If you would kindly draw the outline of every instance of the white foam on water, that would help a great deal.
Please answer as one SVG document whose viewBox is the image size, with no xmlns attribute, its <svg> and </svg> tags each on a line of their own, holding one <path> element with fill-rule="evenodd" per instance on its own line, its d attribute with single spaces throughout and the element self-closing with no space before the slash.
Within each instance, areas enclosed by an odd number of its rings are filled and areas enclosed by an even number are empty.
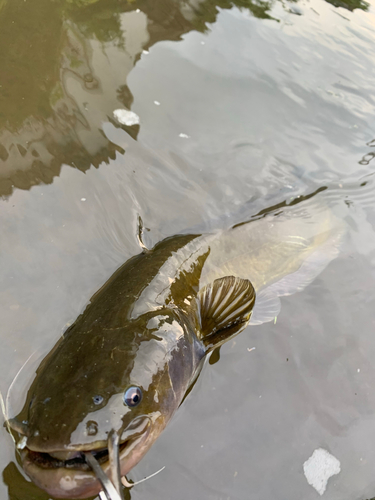
<svg viewBox="0 0 375 500">
<path fill-rule="evenodd" d="M 140 124 L 140 119 L 138 115 L 135 113 L 129 110 L 123 109 L 117 109 L 113 111 L 114 118 L 115 117 L 121 124 L 129 126 L 136 125 Z"/>
<path fill-rule="evenodd" d="M 329 478 L 334 475 L 339 474 L 341 470 L 340 461 L 326 450 L 321 448 L 314 450 L 312 455 L 303 465 L 304 473 L 308 483 L 321 495 L 323 495 L 326 489 Z"/>
</svg>

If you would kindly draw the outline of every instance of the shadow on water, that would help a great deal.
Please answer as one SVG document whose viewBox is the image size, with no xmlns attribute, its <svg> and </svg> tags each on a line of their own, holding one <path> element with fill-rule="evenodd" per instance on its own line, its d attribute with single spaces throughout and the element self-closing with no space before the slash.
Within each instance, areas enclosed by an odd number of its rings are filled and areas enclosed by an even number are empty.
<svg viewBox="0 0 375 500">
<path fill-rule="evenodd" d="M 3 472 L 3 482 L 7 485 L 9 493 L 9 500 L 17 500 L 23 498 L 27 498 L 30 500 L 47 500 L 51 497 L 49 495 L 41 490 L 35 485 L 24 478 L 17 468 L 14 462 L 10 462 Z"/>
<path fill-rule="evenodd" d="M 269 12 L 276 0 L 204 0 L 193 3 L 171 0 L 156 3 L 150 0 L 127 1 L 60 1 L 38 0 L 32 3 L 21 0 L 2 0 L 0 4 L 0 121 L 0 196 L 10 195 L 14 187 L 26 189 L 41 183 L 51 183 L 54 177 L 59 175 L 63 163 L 83 171 L 114 158 L 117 151 L 125 153 L 120 147 L 110 142 L 102 131 L 102 122 L 112 120 L 113 110 L 122 107 L 130 109 L 134 99 L 126 82 L 127 77 L 144 50 L 163 40 L 180 40 L 183 35 L 193 30 L 206 32 L 208 23 L 214 23 L 220 9 L 229 9 L 235 6 L 250 11 L 256 18 L 276 20 Z M 356 8 L 367 9 L 368 4 L 362 0 L 326 0 L 335 5 L 352 10 Z M 118 127 L 125 129 L 134 139 L 138 136 L 139 124 L 128 126 L 113 122 Z"/>
<path fill-rule="evenodd" d="M 31 482 L 26 480 L 20 472 L 14 462 L 10 462 L 7 467 L 3 471 L 3 482 L 7 485 L 9 494 L 9 500 L 19 500 L 23 499 L 34 500 L 48 500 L 52 497 Z M 124 489 L 124 500 L 131 500 L 131 494 L 129 489 Z M 99 497 L 91 497 L 95 499 Z"/>
</svg>

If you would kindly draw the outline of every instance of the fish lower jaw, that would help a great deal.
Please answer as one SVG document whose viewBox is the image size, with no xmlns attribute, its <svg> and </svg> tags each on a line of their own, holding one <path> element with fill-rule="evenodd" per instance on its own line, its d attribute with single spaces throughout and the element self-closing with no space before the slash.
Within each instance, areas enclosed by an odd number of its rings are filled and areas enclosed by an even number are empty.
<svg viewBox="0 0 375 500">
<path fill-rule="evenodd" d="M 100 482 L 85 462 L 76 456 L 65 461 L 60 459 L 64 456 L 64 452 L 43 453 L 24 448 L 21 452 L 22 465 L 26 473 L 34 483 L 53 497 L 60 498 L 83 499 L 97 495 L 102 489 Z M 149 432 L 137 439 L 125 441 L 120 446 L 120 461 L 121 475 L 125 476 L 141 459 L 153 443 L 153 439 L 147 440 Z M 108 458 L 108 449 L 90 450 L 99 462 L 104 472 L 111 478 L 110 464 Z M 82 451 L 77 451 L 77 455 L 83 455 Z"/>
<path fill-rule="evenodd" d="M 32 461 L 24 458 L 23 465 L 24 471 L 36 485 L 53 497 L 65 499 L 73 498 L 78 500 L 88 498 L 97 495 L 101 489 L 101 485 L 95 475 L 92 471 L 84 471 L 70 470 L 63 467 L 52 469 L 45 469 L 41 468 Z"/>
</svg>

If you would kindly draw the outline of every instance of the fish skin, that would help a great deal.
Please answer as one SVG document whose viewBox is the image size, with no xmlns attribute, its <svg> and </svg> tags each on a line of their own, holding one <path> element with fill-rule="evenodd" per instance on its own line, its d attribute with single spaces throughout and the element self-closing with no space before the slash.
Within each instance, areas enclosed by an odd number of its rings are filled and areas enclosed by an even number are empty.
<svg viewBox="0 0 375 500">
<path fill-rule="evenodd" d="M 125 429 L 138 416 L 153 414 L 152 429 L 142 446 L 142 454 L 137 449 L 120 470 L 125 475 L 140 459 L 163 429 L 180 404 L 192 381 L 200 370 L 206 350 L 195 334 L 196 326 L 190 317 L 173 303 L 173 297 L 179 303 L 182 287 L 190 297 L 198 291 L 199 271 L 194 265 L 190 273 L 181 273 L 170 287 L 173 292 L 164 307 L 154 306 L 147 312 L 129 320 L 132 305 L 158 273 L 162 264 L 179 249 L 195 239 L 197 235 L 184 235 L 167 239 L 158 244 L 152 252 L 143 253 L 127 261 L 92 298 L 85 311 L 65 333 L 39 366 L 22 411 L 14 422 L 27 420 L 27 450 L 21 450 L 24 469 L 34 482 L 52 495 L 61 498 L 85 498 L 100 492 L 101 486 L 91 472 L 59 469 L 47 470 L 37 467 L 29 458 L 29 451 L 53 453 L 106 448 L 109 432 Z M 143 388 L 143 398 L 138 407 L 130 408 L 123 403 L 123 394 L 130 385 Z M 94 437 L 87 431 L 89 422 L 95 422 L 98 430 Z M 94 404 L 95 395 L 104 399 L 100 404 Z M 198 256 L 196 262 L 204 261 L 205 256 Z"/>
<path fill-rule="evenodd" d="M 207 235 L 179 235 L 160 241 L 153 250 L 138 255 L 125 262 L 92 298 L 86 309 L 68 329 L 40 365 L 28 393 L 23 410 L 14 421 L 13 428 L 17 428 L 16 422 L 27 421 L 27 448 L 21 452 L 24 469 L 34 482 L 53 496 L 61 498 L 86 498 L 98 493 L 102 488 L 92 472 L 64 468 L 44 469 L 30 460 L 29 450 L 46 453 L 85 451 L 106 448 L 109 432 L 129 432 L 130 445 L 121 456 L 121 474 L 126 474 L 144 455 L 166 426 L 199 374 L 207 353 L 244 329 L 250 319 L 252 304 L 242 321 L 220 332 L 205 346 L 200 315 L 196 306 L 203 288 L 231 275 L 253 282 L 257 293 L 270 285 L 274 286 L 288 275 L 297 276 L 305 261 L 326 244 L 335 249 L 327 258 L 325 265 L 336 256 L 342 229 L 338 220 L 326 209 L 306 224 L 306 209 L 285 208 L 283 215 L 272 213 L 229 230 Z M 123 402 L 124 393 L 129 386 L 142 387 L 143 399 L 137 407 L 129 408 Z M 139 422 L 144 429 L 138 434 L 131 429 L 133 422 Z M 95 435 L 88 431 L 93 421 L 96 425 Z M 282 284 L 275 293 L 283 296 Z M 97 396 L 104 399 L 98 404 L 93 399 Z M 314 278 L 302 276 L 307 284 Z M 108 464 L 102 467 L 110 475 Z"/>
</svg>

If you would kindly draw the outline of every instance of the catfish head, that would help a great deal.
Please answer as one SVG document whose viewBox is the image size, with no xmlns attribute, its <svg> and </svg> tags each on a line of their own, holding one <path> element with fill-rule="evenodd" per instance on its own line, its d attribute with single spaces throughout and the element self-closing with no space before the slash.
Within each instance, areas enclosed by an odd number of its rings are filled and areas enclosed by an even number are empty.
<svg viewBox="0 0 375 500">
<path fill-rule="evenodd" d="M 88 463 L 87 455 L 93 456 L 118 489 L 121 477 L 125 475 L 137 464 L 160 434 L 178 407 L 200 371 L 205 355 L 243 329 L 248 322 L 256 295 L 249 281 L 231 277 L 217 280 L 203 289 L 185 310 L 171 303 L 159 310 L 146 313 L 135 319 L 126 321 L 123 327 L 106 328 L 97 320 L 88 331 L 81 326 L 87 324 L 79 319 L 66 332 L 38 368 L 23 409 L 19 415 L 8 422 L 14 431 L 24 470 L 33 481 L 52 496 L 60 498 L 86 498 L 97 494 L 102 488 L 100 482 Z"/>
</svg>

